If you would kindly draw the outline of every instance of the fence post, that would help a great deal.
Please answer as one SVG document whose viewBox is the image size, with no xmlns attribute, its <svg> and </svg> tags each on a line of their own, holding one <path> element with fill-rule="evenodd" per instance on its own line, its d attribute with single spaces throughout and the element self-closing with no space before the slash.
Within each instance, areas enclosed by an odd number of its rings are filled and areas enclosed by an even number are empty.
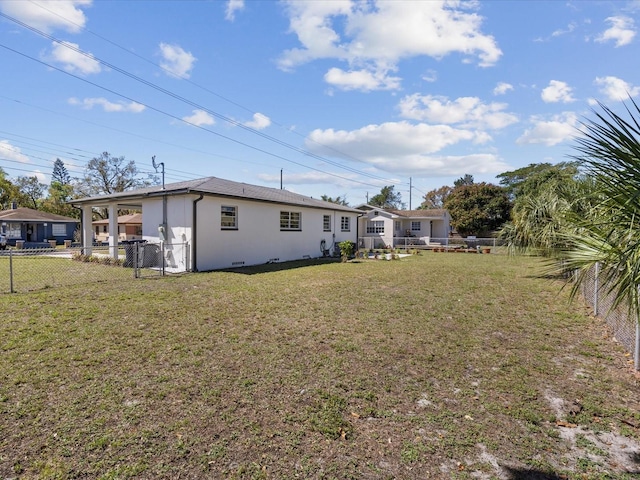
<svg viewBox="0 0 640 480">
<path fill-rule="evenodd" d="M 593 300 L 594 310 L 594 316 L 598 316 L 599 312 L 598 311 L 599 287 L 599 283 L 600 263 L 596 261 L 595 267 L 594 290 L 594 296 Z"/>
<path fill-rule="evenodd" d="M 10 287 L 10 293 L 15 293 L 13 283 L 13 271 L 12 254 L 12 250 L 9 250 L 9 267 Z"/>
</svg>

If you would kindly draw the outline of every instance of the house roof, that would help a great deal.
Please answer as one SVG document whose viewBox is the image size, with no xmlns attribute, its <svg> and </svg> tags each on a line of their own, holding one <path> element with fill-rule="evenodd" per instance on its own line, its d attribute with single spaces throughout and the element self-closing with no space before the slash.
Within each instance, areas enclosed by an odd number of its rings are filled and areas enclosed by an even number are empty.
<svg viewBox="0 0 640 480">
<path fill-rule="evenodd" d="M 202 179 L 166 184 L 164 190 L 159 186 L 148 187 L 114 194 L 90 197 L 73 200 L 71 204 L 78 205 L 88 204 L 93 205 L 103 205 L 109 201 L 134 202 L 139 202 L 146 198 L 166 195 L 203 194 L 281 204 L 336 210 L 354 213 L 362 213 L 354 208 L 332 203 L 284 190 L 221 179 L 216 177 L 207 177 Z"/>
<path fill-rule="evenodd" d="M 423 209 L 421 210 L 388 210 L 389 212 L 401 217 L 418 218 L 440 218 L 444 217 L 447 213 L 447 209 Z"/>
<path fill-rule="evenodd" d="M 55 214 L 32 209 L 24 207 L 20 207 L 18 208 L 0 211 L 0 221 L 23 222 L 66 222 L 64 223 L 72 222 L 76 223 L 79 222 L 77 219 Z"/>
<path fill-rule="evenodd" d="M 359 210 L 367 212 L 369 211 L 376 210 L 388 213 L 393 217 L 419 218 L 430 219 L 441 219 L 445 217 L 448 212 L 446 209 L 429 209 L 407 210 L 386 209 L 381 207 L 374 206 L 366 204 L 362 204 L 357 207 Z"/>
<path fill-rule="evenodd" d="M 142 214 L 137 213 L 135 214 L 118 216 L 117 223 L 121 225 L 124 224 L 142 224 Z M 101 220 L 93 221 L 92 224 L 96 225 L 105 224 L 109 224 L 109 219 L 103 219 Z"/>
</svg>

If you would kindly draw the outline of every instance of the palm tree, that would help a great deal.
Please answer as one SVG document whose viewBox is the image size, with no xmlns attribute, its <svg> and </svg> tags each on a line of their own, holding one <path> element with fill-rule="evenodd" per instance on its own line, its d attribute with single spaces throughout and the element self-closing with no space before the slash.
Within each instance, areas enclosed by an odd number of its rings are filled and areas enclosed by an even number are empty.
<svg viewBox="0 0 640 480">
<path fill-rule="evenodd" d="M 601 264 L 607 290 L 614 295 L 614 306 L 626 305 L 631 317 L 635 319 L 636 331 L 635 367 L 640 370 L 640 227 L 640 123 L 640 107 L 631 99 L 631 105 L 624 104 L 630 119 L 625 119 L 601 103 L 602 112 L 595 112 L 596 118 L 583 123 L 584 135 L 577 138 L 576 153 L 573 157 L 580 162 L 586 174 L 592 177 L 597 187 L 598 201 L 588 221 L 583 218 L 571 218 L 575 228 L 566 235 L 570 246 L 565 258 L 565 268 L 577 271 L 577 280 L 572 291 L 574 295 L 582 282 L 586 279 L 587 272 L 599 262 Z"/>
</svg>

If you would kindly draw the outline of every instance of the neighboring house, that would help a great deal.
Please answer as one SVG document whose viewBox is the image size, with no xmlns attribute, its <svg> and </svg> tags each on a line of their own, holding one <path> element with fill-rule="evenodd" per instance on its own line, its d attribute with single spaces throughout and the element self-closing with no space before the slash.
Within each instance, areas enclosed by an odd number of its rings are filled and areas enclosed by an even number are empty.
<svg viewBox="0 0 640 480">
<path fill-rule="evenodd" d="M 83 209 L 83 244 L 90 249 L 94 232 L 91 221 L 92 207 L 107 207 L 109 211 L 109 245 L 117 245 L 117 211 L 124 208 L 142 210 L 142 239 L 150 243 L 163 243 L 165 266 L 176 271 L 201 271 L 319 257 L 333 251 L 339 242 L 347 240 L 357 242 L 358 217 L 362 212 L 353 208 L 327 202 L 287 191 L 209 177 L 201 179 L 169 184 L 164 187 L 156 186 L 102 196 L 73 200 L 72 204 Z M 114 247 L 114 255 L 119 254 Z"/>
<path fill-rule="evenodd" d="M 137 214 L 124 215 L 118 216 L 117 221 L 118 237 L 118 241 L 138 240 L 142 238 L 142 214 L 136 213 Z M 105 219 L 92 222 L 94 233 L 94 240 L 97 242 L 109 242 L 109 219 Z"/>
<path fill-rule="evenodd" d="M 75 229 L 79 222 L 72 218 L 23 207 L 12 205 L 11 209 L 0 211 L 0 231 L 6 235 L 8 244 L 16 246 L 16 242 L 24 242 L 25 247 L 33 246 L 53 240 L 58 244 L 63 244 L 65 240 L 72 240 Z"/>
<path fill-rule="evenodd" d="M 365 213 L 359 220 L 359 239 L 358 244 L 359 248 L 385 248 L 412 245 L 428 245 L 432 243 L 440 243 L 450 235 L 450 216 L 447 210 L 443 209 L 421 210 L 387 210 L 369 205 L 362 205 L 357 208 Z"/>
</svg>

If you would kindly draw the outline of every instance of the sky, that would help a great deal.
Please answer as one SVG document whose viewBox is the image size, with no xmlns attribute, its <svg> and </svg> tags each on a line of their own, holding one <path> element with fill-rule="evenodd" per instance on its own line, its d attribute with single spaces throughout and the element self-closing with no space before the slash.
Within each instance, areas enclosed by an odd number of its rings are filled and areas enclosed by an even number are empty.
<svg viewBox="0 0 640 480">
<path fill-rule="evenodd" d="M 56 158 L 61 159 L 72 177 L 81 177 L 88 162 L 103 152 L 134 161 L 142 174 L 153 173 L 152 156 L 168 183 L 210 176 L 293 191 L 313 197 L 342 197 L 355 207 L 392 184 L 408 208 L 418 208 L 425 193 L 469 174 L 478 182 L 498 183 L 496 175 L 535 163 L 569 161 L 584 122 L 594 118 L 604 105 L 619 113 L 640 95 L 639 41 L 640 1 L 495 0 L 491 1 L 383 0 L 279 1 L 235 0 L 0 0 L 0 167 L 11 178 L 34 175 L 48 185 Z"/>
</svg>

